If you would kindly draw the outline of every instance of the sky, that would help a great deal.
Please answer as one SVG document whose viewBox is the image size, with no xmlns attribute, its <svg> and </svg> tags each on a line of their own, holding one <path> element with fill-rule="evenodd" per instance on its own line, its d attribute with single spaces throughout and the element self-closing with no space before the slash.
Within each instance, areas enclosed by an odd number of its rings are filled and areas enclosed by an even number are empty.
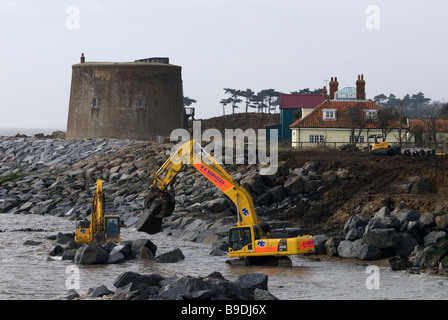
<svg viewBox="0 0 448 320">
<path fill-rule="evenodd" d="M 126 0 L 0 0 L 0 128 L 49 128 L 66 129 L 69 104 L 72 65 L 79 63 L 81 53 L 85 53 L 86 61 L 123 62 L 152 57 L 169 57 L 171 64 L 182 66 L 183 95 L 195 99 L 196 119 L 204 119 L 222 115 L 221 99 L 227 98 L 223 88 L 262 90 L 271 88 L 285 93 L 306 88 L 321 88 L 333 77 L 338 77 L 339 87 L 354 86 L 359 74 L 363 74 L 366 81 L 366 96 L 371 99 L 378 94 L 394 94 L 398 97 L 422 91 L 431 100 L 447 101 L 448 55 L 448 18 L 448 0 L 368 0 Z"/>
</svg>

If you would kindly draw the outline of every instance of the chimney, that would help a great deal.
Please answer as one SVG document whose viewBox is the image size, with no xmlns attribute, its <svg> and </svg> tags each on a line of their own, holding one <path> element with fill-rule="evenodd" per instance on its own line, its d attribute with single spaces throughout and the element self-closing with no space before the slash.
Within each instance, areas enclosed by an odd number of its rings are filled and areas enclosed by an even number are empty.
<svg viewBox="0 0 448 320">
<path fill-rule="evenodd" d="M 326 96 L 327 95 L 327 91 L 326 86 L 323 86 L 322 95 Z"/>
<path fill-rule="evenodd" d="M 358 79 L 356 82 L 356 99 L 359 100 L 364 100 L 366 99 L 365 88 L 365 82 L 363 78 L 363 73 L 360 77 L 360 75 L 358 75 Z"/>
<path fill-rule="evenodd" d="M 329 99 L 333 100 L 335 96 L 335 92 L 338 91 L 338 86 L 339 84 L 336 76 L 333 80 L 333 77 L 331 77 L 331 80 L 329 84 L 330 88 Z"/>
<path fill-rule="evenodd" d="M 80 59 L 81 64 L 82 63 L 85 63 L 85 57 L 83 52 Z"/>
</svg>

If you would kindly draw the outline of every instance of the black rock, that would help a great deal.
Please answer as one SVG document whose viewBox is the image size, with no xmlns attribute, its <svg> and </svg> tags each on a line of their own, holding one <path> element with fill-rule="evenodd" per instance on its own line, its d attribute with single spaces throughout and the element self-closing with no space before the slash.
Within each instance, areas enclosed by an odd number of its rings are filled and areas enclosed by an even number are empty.
<svg viewBox="0 0 448 320">
<path fill-rule="evenodd" d="M 120 263 L 125 261 L 125 256 L 119 251 L 117 251 L 112 254 L 109 254 L 109 257 L 107 261 L 108 264 L 113 264 Z"/>
<path fill-rule="evenodd" d="M 161 281 L 166 279 L 165 278 L 158 274 L 143 275 L 135 272 L 125 272 L 119 276 L 115 281 L 113 285 L 117 288 L 123 287 L 132 282 L 141 283 L 147 284 L 149 286 L 159 286 Z"/>
<path fill-rule="evenodd" d="M 82 247 L 77 250 L 74 260 L 75 263 L 84 264 L 102 264 L 107 262 L 109 258 L 109 253 L 105 250 L 99 245 L 94 243 L 90 243 Z"/>
<path fill-rule="evenodd" d="M 74 239 L 73 238 L 73 237 L 68 236 L 68 235 L 61 232 L 59 232 L 56 237 L 56 242 L 60 244 L 66 244 Z"/>
<path fill-rule="evenodd" d="M 114 292 L 109 290 L 105 285 L 98 286 L 100 287 L 95 288 L 91 294 L 92 297 L 104 297 L 102 296 L 113 294 Z"/>
<path fill-rule="evenodd" d="M 144 248 L 148 249 L 154 257 L 155 256 L 156 256 L 157 247 L 153 242 L 148 239 L 137 239 L 139 240 L 135 240 L 132 244 L 131 249 L 133 255 L 136 256 L 141 253 Z"/>
<path fill-rule="evenodd" d="M 413 265 L 406 256 L 400 255 L 398 255 L 394 257 L 390 259 L 389 258 L 389 263 L 393 271 L 405 270 L 412 267 Z"/>
<path fill-rule="evenodd" d="M 153 287 L 148 285 L 148 284 L 136 282 L 131 282 L 124 286 L 118 288 L 115 293 L 113 299 L 116 300 L 142 300 L 147 299 L 151 295 L 156 295 L 158 290 Z"/>
<path fill-rule="evenodd" d="M 71 289 L 68 291 L 68 295 L 64 298 L 67 300 L 72 300 L 80 297 L 80 296 L 76 290 L 75 289 Z"/>
<path fill-rule="evenodd" d="M 241 286 L 242 288 L 247 290 L 253 295 L 256 288 L 262 289 L 264 290 L 268 290 L 268 277 L 266 274 L 258 273 L 250 273 L 248 274 L 242 274 L 238 276 L 237 281 Z"/>
<path fill-rule="evenodd" d="M 56 256 L 63 253 L 64 251 L 64 250 L 61 245 L 57 245 L 51 250 L 49 255 L 52 256 Z"/>
<path fill-rule="evenodd" d="M 399 241 L 399 237 L 395 229 L 391 228 L 387 229 L 375 229 L 368 232 L 363 235 L 362 241 L 366 244 L 370 244 L 380 249 L 397 248 Z"/>
<path fill-rule="evenodd" d="M 178 249 L 175 249 L 166 253 L 157 256 L 155 260 L 160 263 L 175 263 L 185 259 L 185 257 L 180 249 L 176 248 Z"/>
</svg>

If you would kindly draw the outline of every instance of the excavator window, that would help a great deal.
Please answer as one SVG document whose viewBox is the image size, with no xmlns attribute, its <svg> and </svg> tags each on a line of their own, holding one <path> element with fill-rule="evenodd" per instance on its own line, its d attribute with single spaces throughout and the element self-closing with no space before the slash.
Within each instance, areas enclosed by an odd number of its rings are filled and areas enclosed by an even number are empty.
<svg viewBox="0 0 448 320">
<path fill-rule="evenodd" d="M 120 224 L 119 217 L 106 217 L 106 234 L 107 238 L 118 238 L 120 233 Z"/>
<path fill-rule="evenodd" d="M 229 231 L 229 245 L 232 250 L 240 250 L 245 246 L 252 243 L 251 227 L 242 227 L 240 228 L 234 228 Z"/>
<path fill-rule="evenodd" d="M 257 227 L 259 226 L 255 226 L 253 227 L 254 233 L 254 237 L 255 241 L 256 239 L 260 239 L 261 237 L 261 230 Z"/>
</svg>

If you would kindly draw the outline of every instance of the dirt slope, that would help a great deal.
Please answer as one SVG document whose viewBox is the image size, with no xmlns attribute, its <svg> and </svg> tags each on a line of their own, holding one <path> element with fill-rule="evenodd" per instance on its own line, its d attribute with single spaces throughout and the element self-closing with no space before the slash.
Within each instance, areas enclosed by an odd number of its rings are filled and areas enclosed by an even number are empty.
<svg viewBox="0 0 448 320">
<path fill-rule="evenodd" d="M 300 208 L 295 212 L 309 228 L 316 232 L 334 233 L 341 229 L 348 217 L 360 213 L 372 213 L 386 205 L 393 209 L 400 205 L 419 211 L 420 213 L 445 211 L 448 205 L 448 157 L 440 156 L 409 157 L 405 156 L 372 156 L 360 151 L 309 150 L 305 151 L 284 152 L 279 155 L 280 161 L 288 161 L 291 168 L 300 167 L 306 162 L 312 160 L 316 162 L 320 172 L 331 170 L 344 169 L 348 171 L 349 178 L 339 183 L 314 202 L 300 214 Z M 399 186 L 403 186 L 416 176 L 428 178 L 432 192 L 411 194 L 403 191 Z"/>
</svg>

